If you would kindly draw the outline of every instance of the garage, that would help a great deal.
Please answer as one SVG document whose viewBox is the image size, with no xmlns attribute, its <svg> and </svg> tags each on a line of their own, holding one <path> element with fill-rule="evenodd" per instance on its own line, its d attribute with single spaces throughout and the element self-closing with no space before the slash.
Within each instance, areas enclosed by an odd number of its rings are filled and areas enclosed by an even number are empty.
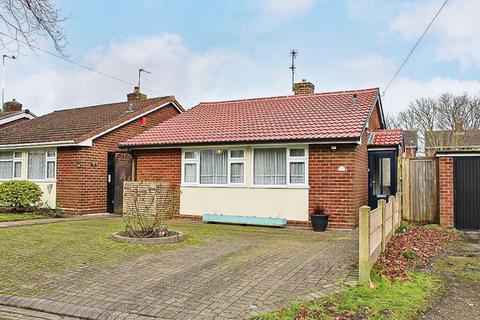
<svg viewBox="0 0 480 320">
<path fill-rule="evenodd" d="M 480 156 L 462 156 L 453 158 L 454 202 L 454 226 L 459 229 L 480 229 Z"/>
</svg>

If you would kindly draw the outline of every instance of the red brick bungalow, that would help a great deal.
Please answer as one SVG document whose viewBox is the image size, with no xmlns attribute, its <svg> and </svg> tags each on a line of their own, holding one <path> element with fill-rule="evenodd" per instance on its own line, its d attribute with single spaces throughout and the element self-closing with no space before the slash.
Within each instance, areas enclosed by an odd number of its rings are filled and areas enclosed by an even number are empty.
<svg viewBox="0 0 480 320">
<path fill-rule="evenodd" d="M 294 85 L 295 95 L 289 96 L 203 103 L 121 144 L 121 148 L 126 149 L 134 155 L 136 172 L 133 177 L 140 181 L 165 181 L 180 185 L 180 216 L 200 218 L 204 214 L 224 214 L 228 215 L 285 218 L 292 224 L 308 225 L 311 209 L 318 204 L 325 205 L 330 216 L 330 226 L 340 228 L 355 228 L 358 224 L 358 207 L 369 203 L 369 194 L 373 202 L 396 192 L 396 160 L 401 139 L 401 131 L 390 132 L 386 130 L 379 90 L 371 89 L 314 94 L 314 84 L 303 82 Z M 369 161 L 372 168 L 369 175 Z"/>
<path fill-rule="evenodd" d="M 80 214 L 113 212 L 121 212 L 123 179 L 128 179 L 131 171 L 131 157 L 118 149 L 118 144 L 145 131 L 182 112 L 184 108 L 171 96 L 148 99 L 137 90 L 128 96 L 130 101 L 56 111 L 2 130 L 0 136 L 0 182 L 13 179 L 26 179 L 36 182 L 43 191 L 42 201 L 46 206 L 63 208 L 67 213 Z"/>
</svg>

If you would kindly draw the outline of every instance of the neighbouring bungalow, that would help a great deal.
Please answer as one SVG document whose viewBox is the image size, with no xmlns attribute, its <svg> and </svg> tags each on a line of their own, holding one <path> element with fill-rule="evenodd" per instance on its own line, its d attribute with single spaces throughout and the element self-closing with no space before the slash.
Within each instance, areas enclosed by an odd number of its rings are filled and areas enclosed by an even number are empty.
<svg viewBox="0 0 480 320">
<path fill-rule="evenodd" d="M 22 110 L 23 105 L 14 99 L 11 101 L 5 102 L 3 106 L 3 110 L 0 110 L 0 130 L 1 130 L 14 125 L 36 118 L 36 116 L 27 109 L 26 110 Z"/>
<path fill-rule="evenodd" d="M 395 194 L 397 186 L 397 157 L 401 156 L 402 130 L 384 130 L 385 122 L 378 88 L 314 94 L 314 84 L 304 81 L 294 85 L 294 95 L 275 97 L 203 103 L 121 144 L 121 148 L 131 153 L 134 159 L 134 178 L 138 181 L 162 181 L 180 185 L 180 217 L 199 218 L 206 214 L 220 214 L 238 216 L 285 218 L 290 224 L 309 225 L 309 214 L 315 205 L 325 205 L 330 216 L 330 226 L 340 228 L 355 228 L 358 224 L 358 208 L 370 202 L 375 207 L 377 200 Z"/>
<path fill-rule="evenodd" d="M 405 156 L 408 157 L 415 157 L 417 156 L 418 148 L 418 131 L 416 130 L 407 130 L 403 131 L 404 142 Z"/>
<path fill-rule="evenodd" d="M 122 212 L 122 197 L 123 181 L 130 178 L 131 168 L 131 157 L 118 149 L 119 143 L 137 135 L 184 111 L 182 107 L 172 96 L 153 98 L 149 99 L 136 87 L 133 93 L 128 94 L 128 101 L 71 109 L 59 110 L 7 128 L 0 131 L 0 182 L 13 179 L 24 179 L 36 182 L 43 191 L 42 202 L 44 206 L 61 208 L 71 214 L 81 214 L 115 212 Z"/>
</svg>

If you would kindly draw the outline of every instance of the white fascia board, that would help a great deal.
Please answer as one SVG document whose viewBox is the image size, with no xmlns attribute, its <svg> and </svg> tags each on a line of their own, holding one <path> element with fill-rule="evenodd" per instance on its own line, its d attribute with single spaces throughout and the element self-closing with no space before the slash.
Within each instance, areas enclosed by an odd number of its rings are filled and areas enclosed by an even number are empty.
<svg viewBox="0 0 480 320">
<path fill-rule="evenodd" d="M 66 141 L 47 142 L 31 143 L 16 144 L 6 145 L 0 145 L 0 150 L 6 150 L 23 149 L 30 148 L 28 149 L 39 148 L 57 147 L 70 146 L 77 146 L 73 140 L 70 140 Z"/>
<path fill-rule="evenodd" d="M 0 125 L 6 124 L 23 118 L 33 119 L 34 117 L 31 115 L 27 113 L 18 113 L 20 114 L 13 115 L 11 116 L 0 120 Z"/>
<path fill-rule="evenodd" d="M 147 111 L 134 117 L 127 120 L 94 136 L 79 143 L 77 144 L 80 146 L 92 146 L 93 144 L 93 140 L 94 140 L 117 129 L 134 121 L 151 113 L 163 108 L 164 107 L 170 104 L 174 105 L 177 110 L 181 113 L 182 113 L 182 111 L 174 101 L 170 101 L 168 102 L 163 104 Z"/>
<path fill-rule="evenodd" d="M 435 157 L 480 157 L 480 152 L 473 152 L 469 153 L 465 152 L 467 153 L 446 153 L 436 154 Z"/>
</svg>

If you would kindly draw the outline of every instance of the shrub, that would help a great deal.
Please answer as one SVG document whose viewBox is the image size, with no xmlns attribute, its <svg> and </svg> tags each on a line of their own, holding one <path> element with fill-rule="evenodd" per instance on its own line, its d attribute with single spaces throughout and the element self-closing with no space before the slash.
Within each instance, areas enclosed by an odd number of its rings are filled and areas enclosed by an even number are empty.
<svg viewBox="0 0 480 320">
<path fill-rule="evenodd" d="M 326 212 L 326 206 L 320 204 L 316 204 L 318 205 L 315 205 L 312 211 L 312 215 L 316 216 L 319 215 L 329 215 Z"/>
<path fill-rule="evenodd" d="M 416 252 L 408 250 L 407 250 L 403 252 L 403 256 L 408 260 L 412 260 L 417 258 L 418 256 L 418 254 Z"/>
<path fill-rule="evenodd" d="M 35 205 L 40 199 L 43 193 L 38 185 L 32 182 L 24 180 L 10 180 L 12 181 L 7 181 L 0 184 L 0 203 L 10 208 L 18 211 L 27 209 Z"/>
</svg>

